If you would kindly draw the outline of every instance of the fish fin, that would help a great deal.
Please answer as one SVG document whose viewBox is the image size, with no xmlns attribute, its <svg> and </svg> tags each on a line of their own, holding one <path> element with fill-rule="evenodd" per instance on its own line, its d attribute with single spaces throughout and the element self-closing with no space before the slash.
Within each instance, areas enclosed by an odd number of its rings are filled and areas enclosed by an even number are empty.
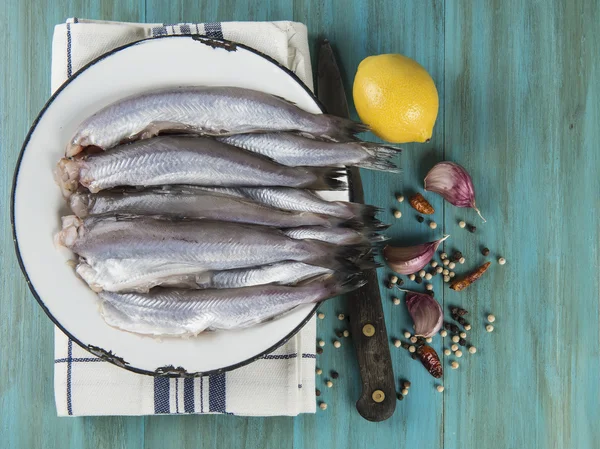
<svg viewBox="0 0 600 449">
<path fill-rule="evenodd" d="M 350 119 L 331 115 L 324 115 L 328 123 L 327 131 L 320 136 L 338 142 L 345 142 L 354 140 L 353 136 L 356 134 L 369 131 L 370 127 L 368 125 L 354 121 Z"/>
<path fill-rule="evenodd" d="M 141 131 L 131 136 L 128 141 L 148 139 L 165 133 L 198 133 L 187 125 L 181 123 L 166 121 L 154 121 L 149 124 Z"/>
<path fill-rule="evenodd" d="M 317 179 L 311 184 L 304 187 L 314 190 L 347 190 L 347 181 L 338 179 L 346 174 L 345 168 L 335 167 L 312 167 L 307 169 L 315 175 Z"/>
<path fill-rule="evenodd" d="M 402 151 L 400 148 L 393 147 L 388 145 L 384 145 L 376 143 L 366 142 L 357 142 L 362 149 L 369 154 L 369 157 L 356 165 L 359 167 L 383 171 L 394 172 L 399 172 L 401 171 L 392 160 L 394 157 Z"/>
</svg>

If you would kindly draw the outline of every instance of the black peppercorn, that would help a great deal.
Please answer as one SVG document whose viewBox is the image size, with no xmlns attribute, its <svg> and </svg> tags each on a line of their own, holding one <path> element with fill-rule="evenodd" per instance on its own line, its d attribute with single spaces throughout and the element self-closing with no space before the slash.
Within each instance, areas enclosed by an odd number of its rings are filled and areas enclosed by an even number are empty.
<svg viewBox="0 0 600 449">
<path fill-rule="evenodd" d="M 460 333 L 460 328 L 456 325 L 452 323 L 446 322 L 444 322 L 444 328 L 447 330 L 456 334 Z"/>
<path fill-rule="evenodd" d="M 469 325 L 469 322 L 462 317 L 462 316 L 452 313 L 452 318 L 464 327 Z"/>
<path fill-rule="evenodd" d="M 451 260 L 455 262 L 458 262 L 463 256 L 463 254 L 459 251 L 455 251 L 452 256 Z"/>
<path fill-rule="evenodd" d="M 468 311 L 462 308 L 458 307 L 451 307 L 451 309 L 450 310 L 452 315 L 461 316 L 468 314 Z"/>
<path fill-rule="evenodd" d="M 342 338 L 343 336 L 343 332 L 339 330 L 336 330 L 335 333 L 338 338 Z"/>
<path fill-rule="evenodd" d="M 418 284 L 421 284 L 423 281 L 421 277 L 420 276 L 416 276 L 415 278 L 415 282 Z"/>
<path fill-rule="evenodd" d="M 331 376 L 333 379 L 337 379 L 339 377 L 339 373 L 335 371 L 331 371 Z"/>
<path fill-rule="evenodd" d="M 459 340 L 459 344 L 462 346 L 466 346 L 467 343 L 465 339 L 464 338 L 460 338 Z"/>
<path fill-rule="evenodd" d="M 323 348 L 319 347 L 317 347 L 316 352 L 318 354 L 323 354 Z"/>
<path fill-rule="evenodd" d="M 423 217 L 419 215 L 418 217 L 417 215 L 417 220 L 419 223 L 423 223 L 424 221 L 424 217 Z"/>
<path fill-rule="evenodd" d="M 411 353 L 411 358 L 414 360 L 416 360 L 418 357 L 416 353 Z"/>
<path fill-rule="evenodd" d="M 397 393 L 397 399 L 399 400 L 403 400 L 404 398 L 404 397 L 401 393 Z"/>
<path fill-rule="evenodd" d="M 486 247 L 484 249 L 483 247 L 482 253 L 484 256 L 488 256 L 490 254 L 490 250 Z"/>
<path fill-rule="evenodd" d="M 475 233 L 477 228 L 473 225 L 469 224 L 467 227 L 468 229 L 471 233 Z"/>
<path fill-rule="evenodd" d="M 430 290 L 426 291 L 426 294 L 430 295 L 432 297 L 434 296 L 434 292 L 433 290 Z"/>
<path fill-rule="evenodd" d="M 401 347 L 407 350 L 408 350 L 408 349 L 410 346 L 411 345 L 405 342 L 402 342 L 401 345 Z"/>
<path fill-rule="evenodd" d="M 392 289 L 394 286 L 395 285 L 391 282 L 387 282 L 386 286 L 388 289 Z"/>
<path fill-rule="evenodd" d="M 420 345 L 422 345 L 426 343 L 426 339 L 423 337 L 417 337 L 417 343 L 415 344 Z"/>
<path fill-rule="evenodd" d="M 317 397 L 321 395 L 321 393 L 319 389 L 317 389 L 316 388 L 315 393 Z"/>
<path fill-rule="evenodd" d="M 399 279 L 397 283 L 397 286 L 402 286 L 404 285 L 404 281 L 403 279 Z"/>
</svg>

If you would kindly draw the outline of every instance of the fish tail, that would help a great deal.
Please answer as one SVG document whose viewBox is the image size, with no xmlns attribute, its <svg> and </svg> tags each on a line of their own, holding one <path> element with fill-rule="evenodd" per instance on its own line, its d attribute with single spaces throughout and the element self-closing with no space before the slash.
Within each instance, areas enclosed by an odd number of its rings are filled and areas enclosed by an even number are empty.
<svg viewBox="0 0 600 449">
<path fill-rule="evenodd" d="M 338 179 L 346 174 L 345 169 L 338 167 L 313 167 L 309 170 L 316 176 L 316 180 L 311 184 L 304 187 L 314 190 L 347 190 L 347 184 L 345 180 Z"/>
<path fill-rule="evenodd" d="M 345 273 L 337 273 L 327 278 L 323 284 L 328 293 L 328 297 L 340 295 L 357 289 L 363 286 L 368 282 L 363 273 Z"/>
<path fill-rule="evenodd" d="M 62 229 L 55 236 L 55 244 L 60 246 L 64 246 L 70 248 L 74 245 L 81 232 L 83 224 L 83 221 L 74 215 L 70 215 L 62 217 Z"/>
<path fill-rule="evenodd" d="M 392 159 L 403 150 L 393 147 L 392 146 L 369 142 L 360 142 L 359 145 L 363 150 L 369 154 L 368 158 L 356 165 L 363 168 L 392 172 L 400 172 L 400 170 Z"/>
<path fill-rule="evenodd" d="M 65 158 L 62 158 L 58 163 L 54 172 L 54 178 L 56 183 L 61 189 L 62 193 L 65 198 L 69 198 L 77 189 L 79 184 L 80 165 L 78 161 Z"/>
<path fill-rule="evenodd" d="M 320 241 L 310 241 L 308 240 L 304 242 L 310 255 L 305 262 L 314 265 L 332 269 L 338 271 L 354 271 L 378 267 L 378 264 L 374 260 L 374 254 L 369 244 L 363 245 L 344 246 Z"/>
<path fill-rule="evenodd" d="M 383 209 L 374 206 L 357 203 L 339 203 L 345 205 L 349 211 L 352 217 L 347 220 L 347 226 L 357 229 L 364 229 L 381 231 L 387 229 L 391 225 L 383 223 L 374 216 Z"/>
<path fill-rule="evenodd" d="M 368 125 L 345 118 L 332 115 L 325 115 L 324 117 L 327 122 L 327 131 L 321 135 L 321 137 L 340 142 L 346 142 L 352 140 L 354 135 L 360 133 L 368 131 L 370 128 Z"/>
<path fill-rule="evenodd" d="M 380 234 L 376 232 L 369 232 L 367 235 L 369 242 L 373 244 L 377 244 L 385 242 L 391 239 L 385 235 Z"/>
</svg>

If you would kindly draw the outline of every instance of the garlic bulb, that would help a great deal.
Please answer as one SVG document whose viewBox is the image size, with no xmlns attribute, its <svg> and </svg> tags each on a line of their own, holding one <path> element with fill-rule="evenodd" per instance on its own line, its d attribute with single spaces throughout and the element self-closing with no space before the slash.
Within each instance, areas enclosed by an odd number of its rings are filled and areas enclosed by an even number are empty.
<svg viewBox="0 0 600 449">
<path fill-rule="evenodd" d="M 397 273 L 406 275 L 418 272 L 430 262 L 440 244 L 450 236 L 446 235 L 442 238 L 435 241 L 408 247 L 400 247 L 386 246 L 383 251 L 383 255 L 391 269 Z"/>
<path fill-rule="evenodd" d="M 424 187 L 426 191 L 431 191 L 437 193 L 450 203 L 458 207 L 469 207 L 474 209 L 485 223 L 485 220 L 476 206 L 475 201 L 475 193 L 472 179 L 466 169 L 460 165 L 449 161 L 444 161 L 435 165 L 427 174 L 424 181 Z"/>
</svg>

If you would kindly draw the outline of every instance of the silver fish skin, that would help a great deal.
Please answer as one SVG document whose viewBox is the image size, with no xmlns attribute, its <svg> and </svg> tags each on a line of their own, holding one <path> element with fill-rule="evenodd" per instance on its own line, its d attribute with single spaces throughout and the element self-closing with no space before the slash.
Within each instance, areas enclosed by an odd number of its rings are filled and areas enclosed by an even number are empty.
<svg viewBox="0 0 600 449">
<path fill-rule="evenodd" d="M 79 185 L 86 187 L 93 193 L 118 186 L 152 186 L 172 184 L 187 184 L 203 186 L 287 186 L 291 187 L 333 190 L 345 188 L 345 183 L 337 179 L 341 174 L 340 169 L 314 167 L 310 168 L 282 166 L 263 157 L 209 138 L 178 136 L 164 136 L 120 146 L 110 151 L 90 155 L 80 159 L 61 159 L 58 164 L 55 176 L 57 182 L 66 197 L 76 191 Z"/>
<path fill-rule="evenodd" d="M 330 227 L 338 224 L 341 220 L 310 212 L 299 212 L 276 209 L 245 199 L 200 189 L 181 188 L 174 186 L 161 189 L 118 191 L 105 191 L 94 194 L 81 192 L 74 193 L 69 200 L 70 208 L 79 218 L 117 214 L 146 215 L 200 219 L 255 224 L 284 228 L 303 226 L 319 226 Z"/>
<path fill-rule="evenodd" d="M 266 285 L 233 289 L 216 289 L 198 290 L 157 288 L 147 293 L 126 293 L 100 292 L 101 314 L 109 325 L 127 331 L 145 335 L 183 337 L 196 335 L 207 330 L 230 330 L 248 327 L 277 317 L 302 304 L 319 302 L 355 289 L 365 284 L 365 280 L 359 275 L 341 276 L 334 276 L 297 286 Z"/>
<path fill-rule="evenodd" d="M 236 288 L 268 284 L 293 285 L 305 280 L 313 277 L 334 274 L 333 270 L 326 268 L 313 265 L 309 265 L 301 262 L 286 261 L 278 263 L 254 267 L 231 270 L 218 271 L 206 273 L 203 278 L 196 280 L 196 285 L 201 288 Z"/>
<path fill-rule="evenodd" d="M 296 239 L 309 239 L 323 241 L 337 245 L 368 245 L 372 243 L 381 243 L 389 238 L 376 233 L 365 233 L 353 229 L 342 227 L 332 227 L 328 228 L 320 226 L 302 226 L 302 227 L 283 229 L 282 232 L 289 237 Z"/>
<path fill-rule="evenodd" d="M 179 221 L 165 220 L 148 217 L 109 217 L 80 219 L 74 216 L 63 217 L 63 229 L 56 235 L 56 243 L 67 247 L 82 258 L 76 271 L 94 291 L 108 290 L 113 291 L 146 290 L 156 285 L 177 283 L 188 275 L 198 275 L 207 271 L 254 267 L 288 260 L 307 263 L 337 270 L 356 269 L 360 258 L 360 267 L 370 263 L 361 257 L 366 253 L 363 247 L 343 247 L 317 241 L 292 239 L 273 228 L 222 222 L 200 221 Z"/>
<path fill-rule="evenodd" d="M 344 142 L 328 142 L 290 133 L 268 133 L 258 134 L 241 134 L 216 138 L 217 140 L 266 156 L 281 164 L 288 166 L 334 166 L 338 165 L 353 166 L 384 171 L 395 172 L 400 171 L 391 159 L 402 150 L 380 144 L 360 141 Z"/>
<path fill-rule="evenodd" d="M 386 229 L 388 225 L 383 224 L 374 217 L 381 210 L 374 206 L 341 201 L 326 201 L 313 192 L 308 190 L 276 187 L 252 188 L 244 187 L 242 188 L 219 188 L 209 189 L 212 191 L 224 193 L 242 198 L 246 198 L 261 204 L 281 209 L 296 211 L 310 212 L 332 216 L 356 223 L 360 227 L 375 229 Z"/>
<path fill-rule="evenodd" d="M 368 130 L 368 126 L 343 118 L 321 114 L 313 114 L 303 110 L 285 99 L 262 92 L 236 87 L 199 86 L 163 89 L 132 96 L 116 102 L 104 108 L 81 123 L 75 132 L 66 149 L 66 156 L 70 157 L 80 152 L 88 145 L 107 149 L 125 141 L 151 137 L 165 130 L 216 136 L 269 131 L 296 131 L 334 140 L 349 140 L 354 134 Z"/>
</svg>

